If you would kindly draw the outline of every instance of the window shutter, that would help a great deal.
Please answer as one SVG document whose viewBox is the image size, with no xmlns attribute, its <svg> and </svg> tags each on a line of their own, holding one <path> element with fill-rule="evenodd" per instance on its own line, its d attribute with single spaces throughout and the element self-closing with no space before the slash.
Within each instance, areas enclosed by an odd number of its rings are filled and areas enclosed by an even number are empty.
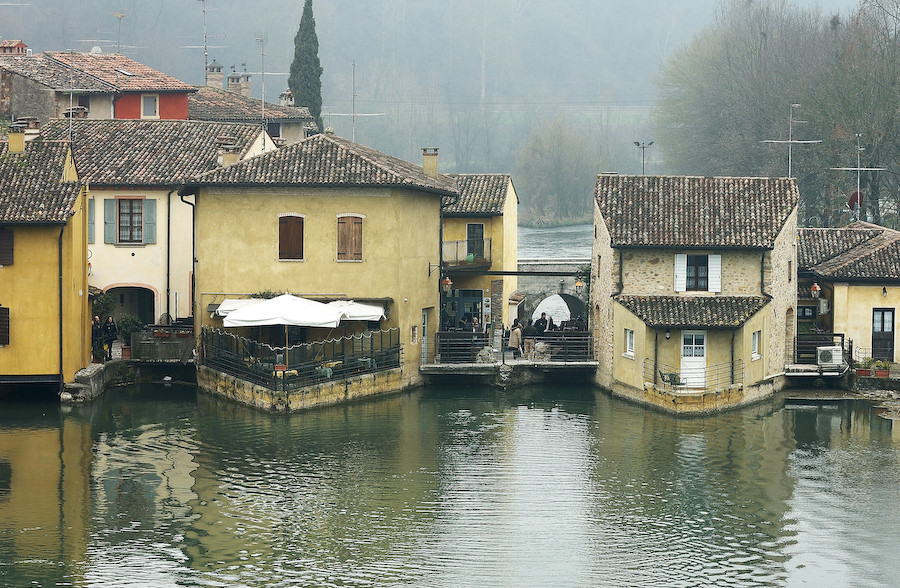
<svg viewBox="0 0 900 588">
<path fill-rule="evenodd" d="M 349 230 L 350 226 L 349 221 L 349 217 L 338 217 L 338 223 L 337 256 L 338 260 L 344 260 L 349 259 L 348 253 L 349 251 Z"/>
<path fill-rule="evenodd" d="M 152 244 L 156 243 L 156 200 L 151 198 L 145 198 L 143 202 L 143 243 Z"/>
<path fill-rule="evenodd" d="M 303 259 L 303 225 L 304 219 L 301 217 L 289 216 L 279 217 L 279 259 Z"/>
<path fill-rule="evenodd" d="M 89 198 L 88 201 L 88 243 L 95 243 L 95 202 L 93 198 Z"/>
<path fill-rule="evenodd" d="M 351 259 L 360 260 L 362 259 L 362 218 L 356 217 L 350 217 L 351 223 L 351 234 L 350 251 Z"/>
<path fill-rule="evenodd" d="M 5 345 L 9 345 L 10 335 L 10 309 L 7 307 L 0 307 L 0 346 Z"/>
<path fill-rule="evenodd" d="M 687 254 L 675 254 L 675 266 L 674 289 L 677 292 L 682 292 L 686 291 L 687 258 Z"/>
<path fill-rule="evenodd" d="M 721 282 L 721 254 L 710 254 L 708 257 L 708 291 L 717 293 L 722 291 Z"/>
<path fill-rule="evenodd" d="M 104 199 L 104 243 L 116 243 L 117 222 L 116 207 L 116 199 Z"/>
<path fill-rule="evenodd" d="M 0 228 L 0 266 L 8 265 L 12 265 L 14 261 L 14 234 L 12 230 Z"/>
</svg>

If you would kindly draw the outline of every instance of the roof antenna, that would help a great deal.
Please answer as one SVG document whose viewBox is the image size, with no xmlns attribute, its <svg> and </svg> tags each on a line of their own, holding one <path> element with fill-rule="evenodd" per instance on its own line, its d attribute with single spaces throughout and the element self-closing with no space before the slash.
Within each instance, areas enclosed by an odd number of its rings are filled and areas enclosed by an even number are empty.
<svg viewBox="0 0 900 588">
<path fill-rule="evenodd" d="M 789 122 L 789 138 L 787 141 L 783 140 L 763 140 L 762 143 L 777 143 L 782 144 L 787 143 L 789 148 L 788 157 L 788 178 L 792 177 L 792 144 L 806 144 L 821 143 L 821 140 L 794 140 L 792 130 L 794 123 L 801 124 L 807 123 L 809 121 L 797 120 L 793 119 L 793 109 L 802 106 L 798 103 L 790 103 Z"/>
</svg>

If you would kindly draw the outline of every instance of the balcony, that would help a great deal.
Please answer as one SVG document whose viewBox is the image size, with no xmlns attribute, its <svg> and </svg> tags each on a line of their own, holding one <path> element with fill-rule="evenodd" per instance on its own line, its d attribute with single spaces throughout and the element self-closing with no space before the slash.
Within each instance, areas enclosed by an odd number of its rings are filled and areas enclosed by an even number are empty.
<svg viewBox="0 0 900 588">
<path fill-rule="evenodd" d="M 473 240 L 444 241 L 442 245 L 442 256 L 443 264 L 446 269 L 453 270 L 484 269 L 490 267 L 492 262 L 491 251 L 491 239 L 477 239 Z"/>
</svg>

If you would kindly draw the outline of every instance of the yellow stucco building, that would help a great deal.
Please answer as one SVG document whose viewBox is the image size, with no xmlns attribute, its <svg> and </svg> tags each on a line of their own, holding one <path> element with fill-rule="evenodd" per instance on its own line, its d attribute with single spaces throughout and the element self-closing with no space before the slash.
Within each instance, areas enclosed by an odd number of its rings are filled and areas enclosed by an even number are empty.
<svg viewBox="0 0 900 588">
<path fill-rule="evenodd" d="M 896 310 L 900 304 L 900 232 L 866 222 L 856 222 L 844 228 L 815 228 L 801 229 L 798 234 L 799 250 L 799 269 L 801 283 L 798 306 L 798 323 L 801 331 L 843 334 L 846 340 L 853 340 L 854 356 L 857 361 L 869 358 L 894 362 L 898 361 L 897 319 Z"/>
<path fill-rule="evenodd" d="M 445 328 L 458 328 L 462 321 L 472 325 L 473 317 L 478 319 L 480 327 L 488 326 L 500 333 L 510 323 L 509 301 L 518 286 L 517 275 L 493 275 L 487 272 L 515 272 L 517 268 L 517 214 L 518 198 L 510 174 L 461 174 L 455 176 L 460 198 L 446 206 L 443 212 L 442 262 L 444 274 L 452 279 L 452 289 L 445 297 Z"/>
<path fill-rule="evenodd" d="M 784 366 L 791 361 L 795 335 L 796 277 L 796 207 L 800 195 L 792 179 L 622 176 L 604 173 L 598 177 L 595 204 L 595 232 L 591 290 L 591 324 L 599 365 L 597 383 L 615 394 L 674 412 L 709 412 L 746 404 L 766 396 L 784 384 Z"/>
<path fill-rule="evenodd" d="M 0 143 L 0 383 L 30 383 L 61 384 L 73 381 L 75 373 L 90 362 L 90 325 L 87 272 L 87 186 L 79 181 L 68 143 L 36 140 L 25 143 L 24 132 L 10 132 L 8 143 Z"/>
<path fill-rule="evenodd" d="M 323 134 L 197 177 L 179 191 L 194 196 L 196 248 L 195 274 L 196 286 L 195 328 L 223 326 L 222 319 L 208 311 L 227 298 L 240 298 L 263 292 L 286 292 L 316 300 L 352 300 L 383 305 L 385 316 L 376 329 L 398 329 L 403 351 L 398 387 L 419 384 L 418 366 L 434 354 L 429 345 L 438 326 L 439 273 L 429 271 L 440 259 L 440 208 L 443 199 L 457 197 L 455 179 L 437 173 L 436 153 L 429 152 L 423 168 L 333 135 Z M 339 337 L 342 331 L 309 328 L 299 336 L 307 342 Z M 259 332 L 237 331 L 253 337 Z"/>
</svg>

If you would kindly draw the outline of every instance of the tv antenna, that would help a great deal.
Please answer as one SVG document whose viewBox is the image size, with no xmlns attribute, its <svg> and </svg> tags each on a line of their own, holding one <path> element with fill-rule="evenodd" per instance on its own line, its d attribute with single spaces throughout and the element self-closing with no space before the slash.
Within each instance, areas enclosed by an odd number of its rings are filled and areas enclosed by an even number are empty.
<svg viewBox="0 0 900 588">
<path fill-rule="evenodd" d="M 387 113 L 357 113 L 356 111 L 355 104 L 357 95 L 355 89 L 355 71 L 356 65 L 354 60 L 351 65 L 352 69 L 351 84 L 351 113 L 326 113 L 325 116 L 349 116 L 351 119 L 351 140 L 355 142 L 355 125 L 357 117 L 384 116 Z"/>
<path fill-rule="evenodd" d="M 124 12 L 111 12 L 111 16 L 112 15 L 117 18 L 118 22 L 117 29 L 117 34 L 116 49 L 117 53 L 121 53 L 121 24 L 126 15 Z"/>
<path fill-rule="evenodd" d="M 862 195 L 860 191 L 860 175 L 861 171 L 882 171 L 886 168 L 861 167 L 860 160 L 860 154 L 865 148 L 860 145 L 862 133 L 855 133 L 857 144 L 856 152 L 857 154 L 857 163 L 856 167 L 835 167 L 829 169 L 841 171 L 856 171 L 857 175 L 857 182 L 855 195 L 851 196 L 850 203 L 855 199 L 857 204 L 856 209 L 856 220 L 860 220 L 860 214 L 862 206 Z"/>
<path fill-rule="evenodd" d="M 760 142 L 767 143 L 788 144 L 788 173 L 787 177 L 793 177 L 792 172 L 792 148 L 793 144 L 810 144 L 821 143 L 821 140 L 797 140 L 793 138 L 793 124 L 805 124 L 809 121 L 799 120 L 793 119 L 793 109 L 802 106 L 798 103 L 790 103 L 789 120 L 789 140 L 764 140 Z"/>
</svg>

